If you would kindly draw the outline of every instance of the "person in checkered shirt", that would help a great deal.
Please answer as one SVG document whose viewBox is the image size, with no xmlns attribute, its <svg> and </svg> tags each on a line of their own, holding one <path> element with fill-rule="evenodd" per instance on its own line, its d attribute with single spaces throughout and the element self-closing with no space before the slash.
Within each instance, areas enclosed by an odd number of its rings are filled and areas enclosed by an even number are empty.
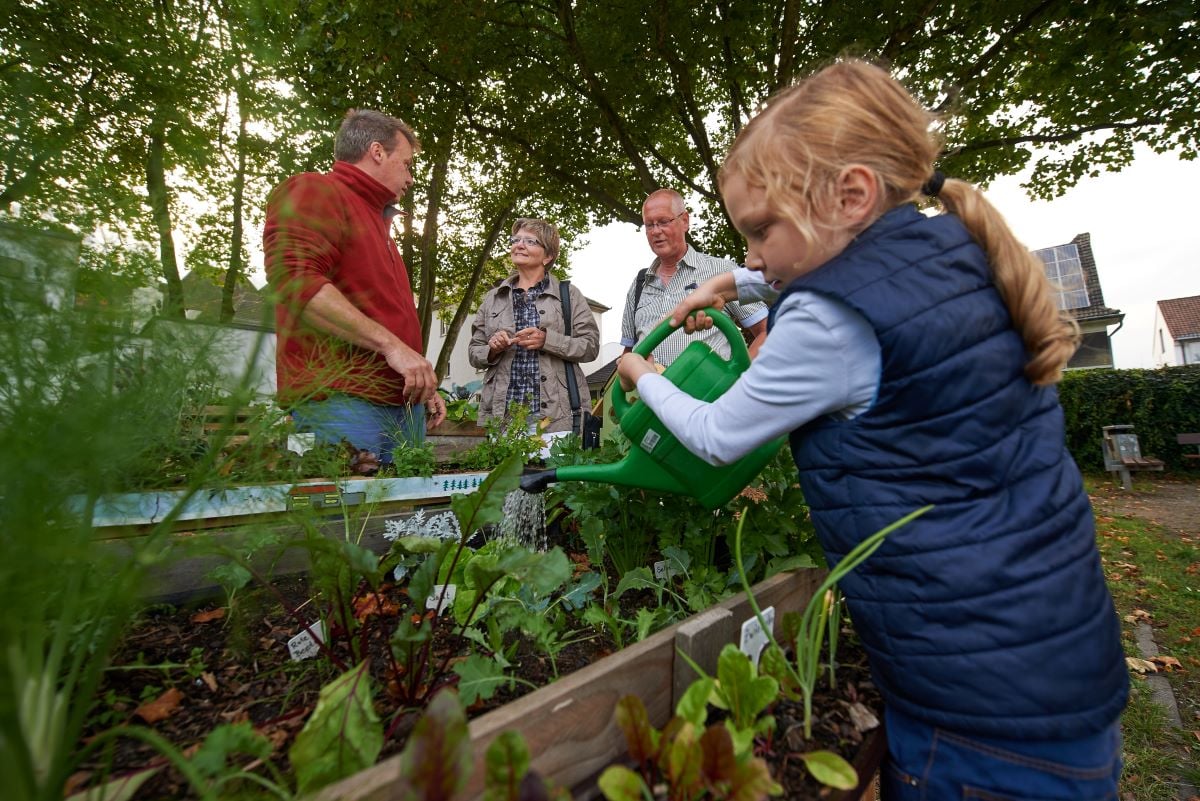
<svg viewBox="0 0 1200 801">
<path fill-rule="evenodd" d="M 711 277 L 738 268 L 735 262 L 698 252 L 688 244 L 685 237 L 689 227 L 689 216 L 682 196 L 673 189 L 659 189 L 649 195 L 643 205 L 643 222 L 648 244 L 657 257 L 647 270 L 638 273 L 628 291 L 622 325 L 622 345 L 626 354 L 651 330 L 667 316 L 684 297 Z M 719 329 L 712 328 L 693 334 L 686 334 L 682 330 L 671 335 L 652 352 L 655 362 L 665 367 L 673 362 L 691 341 L 701 340 L 726 359 L 730 356 L 729 344 Z M 763 303 L 740 304 L 733 302 L 725 305 L 725 311 L 754 337 L 749 349 L 753 356 L 766 334 L 767 308 Z"/>
</svg>

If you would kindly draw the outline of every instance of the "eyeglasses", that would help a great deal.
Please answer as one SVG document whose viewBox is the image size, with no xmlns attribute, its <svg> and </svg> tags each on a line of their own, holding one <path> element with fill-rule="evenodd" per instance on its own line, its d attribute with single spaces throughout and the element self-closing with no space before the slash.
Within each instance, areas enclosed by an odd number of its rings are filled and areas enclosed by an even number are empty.
<svg viewBox="0 0 1200 801">
<path fill-rule="evenodd" d="M 671 224 L 680 217 L 687 213 L 686 211 L 681 212 L 668 220 L 642 223 L 647 231 L 652 231 L 659 228 L 665 228 Z"/>
<path fill-rule="evenodd" d="M 521 243 L 530 246 L 544 247 L 544 245 L 536 238 L 522 236 L 517 236 L 513 235 L 509 240 L 511 246 Z"/>
</svg>

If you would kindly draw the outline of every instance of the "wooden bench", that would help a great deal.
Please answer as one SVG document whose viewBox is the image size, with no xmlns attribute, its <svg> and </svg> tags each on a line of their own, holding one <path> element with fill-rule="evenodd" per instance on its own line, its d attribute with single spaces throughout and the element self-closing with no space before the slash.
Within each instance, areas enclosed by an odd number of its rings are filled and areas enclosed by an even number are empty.
<svg viewBox="0 0 1200 801">
<path fill-rule="evenodd" d="M 1103 427 L 1102 446 L 1106 471 L 1120 473 L 1124 490 L 1132 489 L 1131 471 L 1156 471 L 1160 472 L 1165 468 L 1162 460 L 1142 456 L 1138 440 L 1132 425 L 1111 425 Z"/>
<path fill-rule="evenodd" d="M 1200 433 L 1182 433 L 1177 435 L 1176 439 L 1178 444 L 1183 445 L 1194 445 L 1197 449 L 1197 453 L 1187 453 L 1183 454 L 1184 458 L 1194 460 L 1200 459 Z"/>
</svg>

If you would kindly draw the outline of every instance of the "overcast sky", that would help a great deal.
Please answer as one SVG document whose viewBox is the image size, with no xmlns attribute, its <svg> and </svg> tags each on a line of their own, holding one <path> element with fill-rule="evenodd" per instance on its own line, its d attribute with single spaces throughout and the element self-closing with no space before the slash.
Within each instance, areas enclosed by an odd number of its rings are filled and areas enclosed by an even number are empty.
<svg viewBox="0 0 1200 801">
<path fill-rule="evenodd" d="M 1157 300 L 1200 294 L 1200 204 L 1195 197 L 1200 185 L 1200 163 L 1140 150 L 1133 164 L 1119 173 L 1108 173 L 1084 181 L 1053 202 L 1030 201 L 1019 187 L 1022 175 L 995 181 L 986 194 L 1006 217 L 1020 239 L 1032 250 L 1067 243 L 1079 233 L 1089 232 L 1106 305 L 1124 312 L 1125 322 L 1112 338 L 1116 368 L 1152 367 L 1152 334 Z M 612 342 L 620 339 L 620 321 L 628 288 L 637 270 L 649 265 L 653 257 L 642 233 L 630 224 L 615 223 L 592 232 L 587 245 L 572 256 L 572 281 L 589 297 L 613 308 L 603 317 L 603 341 Z"/>
</svg>

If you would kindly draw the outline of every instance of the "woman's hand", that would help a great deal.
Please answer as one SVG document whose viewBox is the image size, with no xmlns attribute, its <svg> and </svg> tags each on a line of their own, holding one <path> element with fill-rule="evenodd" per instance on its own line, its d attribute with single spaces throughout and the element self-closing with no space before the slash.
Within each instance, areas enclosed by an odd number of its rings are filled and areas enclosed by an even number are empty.
<svg viewBox="0 0 1200 801">
<path fill-rule="evenodd" d="M 502 330 L 498 330 L 488 339 L 489 353 L 489 359 L 493 359 L 497 355 L 507 349 L 514 341 L 512 336 L 506 331 Z"/>
<path fill-rule="evenodd" d="M 516 344 L 528 350 L 538 350 L 542 348 L 546 340 L 546 331 L 536 327 L 528 327 L 516 332 L 515 336 L 513 340 Z"/>
<path fill-rule="evenodd" d="M 618 359 L 617 370 L 623 391 L 627 392 L 631 391 L 636 387 L 637 381 L 641 376 L 650 373 L 657 373 L 652 355 L 644 358 L 633 353 L 625 353 Z"/>
<path fill-rule="evenodd" d="M 711 328 L 713 323 L 710 317 L 699 310 L 709 307 L 719 310 L 723 308 L 726 302 L 737 298 L 735 282 L 731 273 L 722 273 L 706 281 L 688 295 L 684 297 L 671 313 L 669 318 L 673 327 L 683 325 L 688 333 Z"/>
</svg>

